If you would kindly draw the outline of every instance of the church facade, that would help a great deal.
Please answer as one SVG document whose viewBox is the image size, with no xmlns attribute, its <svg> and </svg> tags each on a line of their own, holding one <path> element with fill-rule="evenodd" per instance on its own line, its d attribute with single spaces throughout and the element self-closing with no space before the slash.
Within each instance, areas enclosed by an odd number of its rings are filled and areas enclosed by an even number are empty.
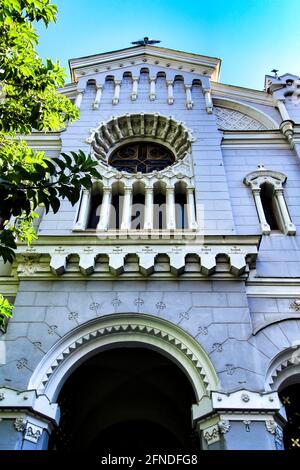
<svg viewBox="0 0 300 470">
<path fill-rule="evenodd" d="M 72 82 L 60 91 L 74 101 L 80 112 L 80 119 L 60 133 L 33 133 L 27 140 L 34 149 L 43 149 L 50 158 L 81 149 L 97 158 L 102 179 L 94 182 L 92 192 L 84 191 L 76 207 L 63 199 L 58 215 L 41 213 L 37 224 L 38 240 L 29 247 L 20 243 L 13 266 L 1 265 L 0 278 L 1 292 L 15 303 L 14 314 L 0 334 L 0 449 L 74 449 L 123 452 L 182 451 L 228 449 L 295 449 L 300 447 L 299 419 L 300 357 L 300 78 L 291 74 L 266 76 L 264 92 L 225 84 L 219 82 L 221 60 L 145 44 L 126 49 L 70 60 Z"/>
</svg>

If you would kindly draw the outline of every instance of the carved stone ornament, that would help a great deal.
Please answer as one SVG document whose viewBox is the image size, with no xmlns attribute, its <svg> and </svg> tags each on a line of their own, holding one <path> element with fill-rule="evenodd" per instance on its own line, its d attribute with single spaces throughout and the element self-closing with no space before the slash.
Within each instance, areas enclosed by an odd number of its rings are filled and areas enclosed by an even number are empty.
<svg viewBox="0 0 300 470">
<path fill-rule="evenodd" d="M 0 394 L 0 401 L 3 401 L 5 399 L 5 395 L 2 391 Z"/>
<path fill-rule="evenodd" d="M 19 432 L 23 432 L 25 428 L 26 424 L 26 420 L 22 417 L 17 417 L 14 422 L 14 425 L 15 429 Z"/>
<path fill-rule="evenodd" d="M 290 304 L 290 309 L 296 311 L 300 311 L 300 299 L 298 298 L 296 299 L 294 299 Z"/>
<path fill-rule="evenodd" d="M 265 422 L 267 431 L 271 433 L 271 434 L 275 434 L 276 432 L 277 425 L 275 421 L 273 420 L 266 420 Z"/>
<path fill-rule="evenodd" d="M 218 425 L 217 425 L 209 427 L 205 431 L 204 429 L 203 435 L 208 445 L 211 445 L 220 440 L 220 437 Z"/>
<path fill-rule="evenodd" d="M 38 270 L 40 266 L 38 262 L 39 257 L 35 256 L 24 256 L 24 262 L 19 264 L 17 271 L 19 275 L 20 274 L 21 274 L 25 276 L 30 276 L 36 273 Z"/>
<path fill-rule="evenodd" d="M 250 398 L 248 394 L 247 393 L 243 393 L 241 396 L 242 401 L 246 403 L 250 401 Z"/>
<path fill-rule="evenodd" d="M 229 422 L 229 420 L 221 420 L 221 422 L 220 420 L 218 424 L 219 430 L 222 434 L 223 434 L 229 431 L 231 426 Z"/>
<path fill-rule="evenodd" d="M 43 430 L 44 429 L 39 426 L 33 424 L 29 422 L 27 422 L 24 439 L 31 442 L 36 443 L 37 443 L 39 439 L 42 435 Z"/>
<path fill-rule="evenodd" d="M 129 114 L 113 117 L 109 122 L 101 122 L 97 128 L 91 130 L 91 135 L 86 141 L 92 145 L 93 152 L 97 159 L 107 164 L 107 157 L 108 151 L 112 150 L 120 143 L 128 139 L 132 140 L 136 138 L 143 139 L 147 138 L 172 147 L 178 159 L 183 158 L 190 150 L 190 145 L 194 140 L 190 131 L 182 123 L 178 122 L 170 116 L 163 116 L 158 113 L 153 114 L 143 113 L 137 114 Z"/>
</svg>

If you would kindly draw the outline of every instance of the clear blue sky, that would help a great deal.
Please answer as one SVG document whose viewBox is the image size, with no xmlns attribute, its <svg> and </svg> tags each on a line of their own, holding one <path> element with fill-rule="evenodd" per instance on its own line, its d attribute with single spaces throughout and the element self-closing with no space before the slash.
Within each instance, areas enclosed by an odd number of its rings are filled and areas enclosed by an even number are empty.
<svg viewBox="0 0 300 470">
<path fill-rule="evenodd" d="M 131 41 L 147 36 L 162 40 L 160 46 L 222 58 L 221 82 L 242 86 L 262 89 L 264 84 L 264 75 L 274 68 L 279 69 L 279 75 L 288 72 L 300 75 L 300 0 L 137 0 L 53 0 L 59 6 L 58 22 L 46 29 L 39 27 L 40 40 L 39 52 L 42 57 L 58 58 L 63 66 L 68 68 L 67 59 L 129 47 Z"/>
</svg>

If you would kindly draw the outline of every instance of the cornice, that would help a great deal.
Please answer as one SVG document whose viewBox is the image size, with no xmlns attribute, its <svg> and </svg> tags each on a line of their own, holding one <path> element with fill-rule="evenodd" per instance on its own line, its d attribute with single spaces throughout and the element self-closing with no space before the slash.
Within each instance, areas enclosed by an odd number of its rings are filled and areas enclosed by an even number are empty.
<svg viewBox="0 0 300 470">
<path fill-rule="evenodd" d="M 243 131 L 245 130 L 239 131 L 236 130 L 232 131 L 226 130 L 221 132 L 223 132 L 223 136 L 221 146 L 224 148 L 269 148 L 267 147 L 286 149 L 290 149 L 290 147 L 282 134 L 279 130 L 275 130 Z"/>
<path fill-rule="evenodd" d="M 77 94 L 77 84 L 75 83 L 69 83 L 64 86 L 65 87 L 59 88 L 58 87 L 57 92 L 64 95 L 65 96 L 70 99 L 75 99 L 75 98 Z"/>
<path fill-rule="evenodd" d="M 18 139 L 25 141 L 30 147 L 36 150 L 61 150 L 62 143 L 61 142 L 61 132 L 50 132 L 46 133 L 40 132 L 34 132 L 29 135 L 18 135 Z"/>
<path fill-rule="evenodd" d="M 128 48 L 116 51 L 108 52 L 80 58 L 69 59 L 69 63 L 72 80 L 76 83 L 78 76 L 86 74 L 88 69 L 94 69 L 93 73 L 110 70 L 110 68 L 116 68 L 125 67 L 133 63 L 158 64 L 173 68 L 180 68 L 184 71 L 193 72 L 209 76 L 209 77 L 218 82 L 220 70 L 221 60 L 217 58 L 211 57 L 164 48 L 146 45 Z"/>
<path fill-rule="evenodd" d="M 30 252 L 32 248 L 40 246 L 38 245 L 47 246 L 68 245 L 81 246 L 91 245 L 96 246 L 112 244 L 111 245 L 147 245 L 165 245 L 170 247 L 179 245 L 186 246 L 187 242 L 185 238 L 181 239 L 174 239 L 170 240 L 170 237 L 163 239 L 164 238 L 157 239 L 130 237 L 116 238 L 111 241 L 106 238 L 104 233 L 103 240 L 94 230 L 89 232 L 85 230 L 85 231 L 68 235 L 55 236 L 39 235 L 38 239 L 28 248 L 28 252 Z M 188 237 L 188 244 L 192 245 L 196 244 L 205 248 L 206 245 L 254 245 L 259 246 L 261 239 L 261 235 L 206 235 L 191 233 L 189 234 L 194 237 L 189 240 Z M 19 243 L 18 247 L 27 247 L 27 243 Z"/>
<path fill-rule="evenodd" d="M 40 239 L 30 247 L 19 245 L 13 271 L 20 279 L 27 278 L 35 278 L 52 279 L 58 276 L 67 279 L 75 279 L 90 276 L 97 279 L 111 279 L 121 275 L 123 278 L 136 280 L 151 276 L 151 278 L 168 279 L 177 276 L 190 279 L 197 279 L 206 278 L 211 276 L 230 279 L 247 277 L 250 268 L 255 267 L 260 237 L 244 237 L 242 243 L 238 243 L 238 237 L 219 237 L 215 240 L 210 239 L 209 243 L 194 235 L 195 240 L 175 240 L 170 243 L 170 236 L 164 244 L 162 240 L 138 240 L 134 237 L 126 237 L 122 240 L 110 239 L 106 236 L 102 239 L 97 237 L 83 238 L 80 233 L 79 237 L 48 237 Z M 157 258 L 160 254 L 164 259 L 164 269 L 157 269 Z M 132 259 L 128 265 L 128 258 Z M 192 265 L 189 257 L 192 256 Z"/>
<path fill-rule="evenodd" d="M 241 100 L 249 102 L 252 102 L 272 107 L 275 107 L 275 100 L 268 94 L 264 91 L 241 87 L 233 85 L 225 84 L 211 80 L 212 94 L 212 98 L 224 98 Z"/>
</svg>

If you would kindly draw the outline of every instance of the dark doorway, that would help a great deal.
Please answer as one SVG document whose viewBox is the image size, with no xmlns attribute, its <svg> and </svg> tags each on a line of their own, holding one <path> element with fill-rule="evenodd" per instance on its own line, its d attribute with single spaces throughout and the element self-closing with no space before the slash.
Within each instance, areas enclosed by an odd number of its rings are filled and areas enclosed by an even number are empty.
<svg viewBox="0 0 300 470">
<path fill-rule="evenodd" d="M 109 452 L 115 455 L 155 454 L 171 452 L 176 453 L 199 451 L 199 439 L 191 425 L 191 407 L 195 400 L 193 389 L 187 378 L 178 366 L 162 355 L 149 349 L 125 347 L 104 351 L 92 357 L 76 369 L 63 386 L 58 399 L 61 409 L 61 417 L 60 426 L 51 436 L 49 448 L 67 451 L 79 450 L 97 452 L 102 455 Z"/>
<path fill-rule="evenodd" d="M 287 423 L 283 429 L 284 448 L 288 450 L 296 449 L 300 450 L 300 403 L 299 399 L 300 395 L 300 384 L 296 383 L 288 386 L 281 390 L 279 394 L 282 403 L 285 407 L 286 414 L 287 418 Z"/>
</svg>

